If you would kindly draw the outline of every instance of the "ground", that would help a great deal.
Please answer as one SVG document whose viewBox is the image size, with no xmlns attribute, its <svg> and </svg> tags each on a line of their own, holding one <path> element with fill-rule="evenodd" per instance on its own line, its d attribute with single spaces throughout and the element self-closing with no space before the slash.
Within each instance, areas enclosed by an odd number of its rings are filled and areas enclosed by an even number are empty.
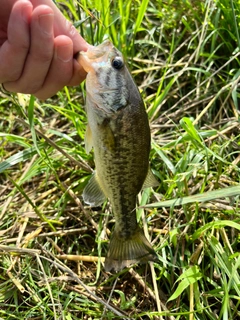
<svg viewBox="0 0 240 320">
<path fill-rule="evenodd" d="M 58 3 L 61 10 L 75 25 L 89 43 L 98 44 L 108 37 L 122 51 L 145 102 L 152 133 L 151 167 L 159 182 L 159 188 L 147 188 L 139 195 L 137 215 L 140 223 L 159 256 L 160 262 L 134 266 L 117 274 L 106 273 L 100 260 L 105 256 L 114 222 L 109 202 L 102 207 L 91 209 L 82 202 L 81 194 L 94 168 L 94 154 L 87 155 L 84 146 L 84 137 L 87 120 L 84 110 L 85 92 L 84 85 L 73 88 L 65 88 L 54 97 L 43 102 L 23 94 L 10 95 L 0 92 L 0 319 L 191 319 L 240 319 L 239 236 L 240 153 L 239 94 L 239 47 L 239 1 L 125 1 L 111 2 L 106 0 L 101 2 L 82 1 L 81 6 L 74 2 L 63 1 Z"/>
</svg>

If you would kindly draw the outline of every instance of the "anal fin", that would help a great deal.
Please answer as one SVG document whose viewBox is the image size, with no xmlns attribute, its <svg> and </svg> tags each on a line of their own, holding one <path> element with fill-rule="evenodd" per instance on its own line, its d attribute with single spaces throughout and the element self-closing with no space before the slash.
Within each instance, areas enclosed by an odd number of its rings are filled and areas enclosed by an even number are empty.
<svg viewBox="0 0 240 320">
<path fill-rule="evenodd" d="M 105 201 L 106 197 L 102 189 L 97 180 L 97 174 L 95 173 L 90 179 L 84 189 L 82 196 L 85 203 L 93 207 L 100 206 Z"/>
</svg>

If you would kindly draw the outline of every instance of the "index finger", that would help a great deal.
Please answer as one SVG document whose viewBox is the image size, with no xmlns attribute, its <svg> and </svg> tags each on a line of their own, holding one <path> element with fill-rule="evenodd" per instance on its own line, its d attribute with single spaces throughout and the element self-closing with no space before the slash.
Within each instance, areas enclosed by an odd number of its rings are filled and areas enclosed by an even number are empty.
<svg viewBox="0 0 240 320">
<path fill-rule="evenodd" d="M 65 35 L 72 39 L 73 43 L 73 52 L 74 54 L 80 51 L 85 51 L 88 49 L 88 45 L 86 41 L 84 40 L 70 21 L 68 21 L 57 7 L 52 0 L 41 0 L 41 4 L 44 4 L 48 6 L 53 10 L 54 14 L 54 35 L 55 37 L 59 35 Z M 34 7 L 38 6 L 40 4 L 38 0 L 31 0 L 32 3 Z"/>
</svg>

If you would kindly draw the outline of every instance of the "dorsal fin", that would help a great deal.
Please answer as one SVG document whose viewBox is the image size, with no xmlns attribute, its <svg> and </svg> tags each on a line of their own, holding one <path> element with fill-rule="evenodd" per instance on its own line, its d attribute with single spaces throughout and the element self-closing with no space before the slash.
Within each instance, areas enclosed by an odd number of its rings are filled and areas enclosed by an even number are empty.
<svg viewBox="0 0 240 320">
<path fill-rule="evenodd" d="M 151 187 L 155 187 L 159 186 L 159 183 L 153 174 L 150 168 L 151 167 L 149 167 L 147 176 L 144 182 L 142 189 Z"/>
</svg>

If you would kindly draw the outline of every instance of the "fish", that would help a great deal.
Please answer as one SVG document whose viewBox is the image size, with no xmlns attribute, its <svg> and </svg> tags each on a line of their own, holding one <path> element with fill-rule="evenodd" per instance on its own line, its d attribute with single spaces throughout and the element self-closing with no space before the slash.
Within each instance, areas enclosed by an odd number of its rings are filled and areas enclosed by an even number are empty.
<svg viewBox="0 0 240 320">
<path fill-rule="evenodd" d="M 85 137 L 85 146 L 87 154 L 94 149 L 95 171 L 83 191 L 83 199 L 85 203 L 93 207 L 100 206 L 108 198 L 111 204 L 115 220 L 115 227 L 110 239 L 109 247 L 105 259 L 105 270 L 111 272 L 117 272 L 136 263 L 145 263 L 149 261 L 158 261 L 157 254 L 139 226 L 136 217 L 136 206 L 137 196 L 144 187 L 159 185 L 149 166 L 149 156 L 151 145 L 151 138 L 148 118 L 142 98 L 124 60 L 122 53 L 116 49 L 108 39 L 96 47 L 91 47 L 85 52 L 80 52 L 78 61 L 87 73 L 86 80 L 86 103 L 85 107 L 88 121 Z"/>
</svg>

